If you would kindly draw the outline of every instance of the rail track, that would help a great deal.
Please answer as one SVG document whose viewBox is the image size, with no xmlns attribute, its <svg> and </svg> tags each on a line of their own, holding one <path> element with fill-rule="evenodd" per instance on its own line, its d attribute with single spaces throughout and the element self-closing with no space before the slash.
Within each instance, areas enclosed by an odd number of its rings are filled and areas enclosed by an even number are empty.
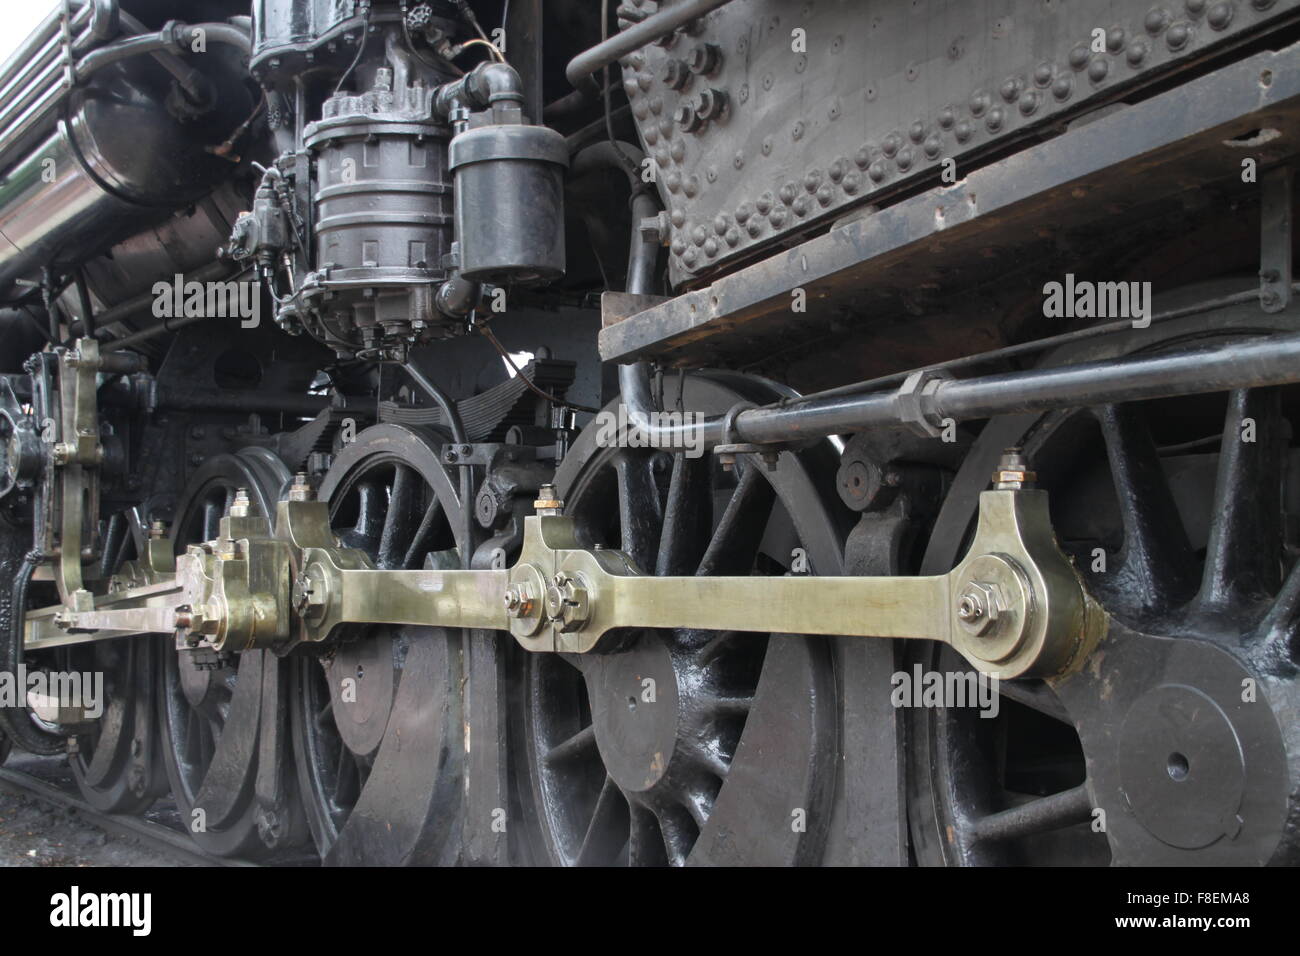
<svg viewBox="0 0 1300 956">
<path fill-rule="evenodd" d="M 23 795 L 60 810 L 75 812 L 81 819 L 110 834 L 136 840 L 147 848 L 182 864 L 209 867 L 252 867 L 260 864 L 212 855 L 198 848 L 183 831 L 160 822 L 140 817 L 100 812 L 78 796 L 70 779 L 65 787 L 26 771 L 7 767 L 0 767 L 0 789 L 10 793 Z M 293 860 L 289 863 L 304 864 L 307 860 Z"/>
</svg>

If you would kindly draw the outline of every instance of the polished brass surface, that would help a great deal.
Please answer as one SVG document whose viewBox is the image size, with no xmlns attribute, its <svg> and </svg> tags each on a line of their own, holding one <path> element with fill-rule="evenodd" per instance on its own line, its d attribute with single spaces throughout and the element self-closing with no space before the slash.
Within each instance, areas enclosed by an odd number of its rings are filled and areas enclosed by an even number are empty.
<svg viewBox="0 0 1300 956">
<path fill-rule="evenodd" d="M 547 507 L 527 519 L 519 561 L 507 570 L 380 570 L 360 551 L 339 547 L 324 503 L 297 499 L 279 502 L 274 535 L 264 518 L 239 514 L 224 517 L 218 540 L 190 548 L 177 560 L 174 578 L 166 569 L 165 540 L 150 542 L 150 562 L 130 572 L 143 586 L 108 594 L 88 609 L 48 608 L 28 616 L 28 645 L 41 646 L 133 632 L 175 631 L 184 644 L 233 651 L 326 641 L 346 624 L 398 624 L 509 631 L 529 652 L 589 653 L 598 649 L 605 634 L 617 628 L 673 628 L 935 640 L 949 644 L 980 671 L 1000 678 L 1053 676 L 1074 670 L 1105 630 L 1105 615 L 1087 595 L 1071 563 L 1058 549 L 1049 524 L 1046 492 L 1011 488 L 983 492 L 977 532 L 967 557 L 948 574 L 924 577 L 658 577 L 645 574 L 623 553 L 608 549 L 588 550 L 579 543 L 572 520 Z"/>
</svg>

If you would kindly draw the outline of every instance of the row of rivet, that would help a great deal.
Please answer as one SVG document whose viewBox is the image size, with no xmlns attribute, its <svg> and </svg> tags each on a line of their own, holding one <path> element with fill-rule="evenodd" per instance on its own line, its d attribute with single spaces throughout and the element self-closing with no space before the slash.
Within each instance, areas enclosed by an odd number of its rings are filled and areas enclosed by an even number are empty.
<svg viewBox="0 0 1300 956">
<path fill-rule="evenodd" d="M 837 188 L 848 198 L 887 181 L 890 159 L 901 173 L 911 170 L 918 158 L 898 130 L 886 137 L 879 147 L 864 143 L 851 162 L 846 156 L 836 159 L 825 173 L 816 168 L 804 176 L 805 196 L 794 182 L 786 182 L 774 195 L 770 190 L 752 202 L 742 202 L 734 212 L 735 226 L 726 214 L 718 214 L 709 225 L 689 224 L 682 209 L 674 208 L 669 218 L 674 230 L 670 250 L 691 271 L 699 262 L 701 252 L 711 260 L 726 248 L 735 249 L 742 243 L 741 227 L 753 241 L 762 236 L 766 223 L 779 231 L 792 221 L 835 203 Z M 663 117 L 663 99 L 640 97 L 653 88 L 653 76 L 642 71 L 645 59 L 637 52 L 626 61 L 637 73 L 626 85 L 647 144 L 652 147 L 660 170 L 685 162 L 686 150 L 683 139 L 673 137 L 675 127 L 688 135 L 704 124 L 691 124 L 685 116 Z M 1008 77 L 997 90 L 1001 99 L 1027 118 L 1037 112 L 1047 91 L 1061 104 L 1072 98 L 1074 77 L 1050 63 L 1041 63 L 1033 72 L 1033 89 L 1019 77 Z M 1153 39 L 1164 33 L 1166 47 L 1175 54 L 1186 48 L 1194 36 L 1195 23 L 1175 20 L 1165 7 L 1150 9 L 1142 26 Z M 716 46 L 704 43 L 674 68 L 664 66 L 664 83 L 680 89 L 705 70 L 716 75 L 721 59 Z M 1131 38 L 1121 26 L 1106 31 L 1105 52 L 1113 56 L 1123 53 L 1130 68 L 1141 68 L 1152 51 L 1149 40 L 1139 35 Z M 1203 17 L 1212 30 L 1222 31 L 1232 24 L 1236 5 L 1232 0 L 1185 0 L 1184 6 L 1190 19 Z M 1074 73 L 1085 72 L 1095 86 L 1107 81 L 1111 62 L 1084 42 L 1072 48 L 1067 60 Z M 978 89 L 967 103 L 972 118 L 982 120 L 989 133 L 1001 133 L 1010 120 L 1007 111 L 986 92 Z M 961 146 L 970 142 L 978 127 L 949 106 L 940 111 L 935 122 Z M 908 128 L 908 138 L 932 162 L 943 153 L 942 137 L 919 119 Z M 663 181 L 669 193 L 695 199 L 703 189 L 699 176 L 668 170 Z M 1265 12 L 1276 0 L 1248 0 L 1254 9 Z M 792 139 L 800 140 L 806 124 L 801 119 L 792 126 Z M 731 161 L 737 171 L 745 166 L 745 154 L 738 150 Z M 771 155 L 773 145 L 770 136 L 762 145 L 763 156 Z M 716 182 L 717 172 L 712 166 L 705 172 L 708 182 Z M 660 119 L 647 123 L 652 114 Z M 741 101 L 748 99 L 746 86 Z"/>
</svg>

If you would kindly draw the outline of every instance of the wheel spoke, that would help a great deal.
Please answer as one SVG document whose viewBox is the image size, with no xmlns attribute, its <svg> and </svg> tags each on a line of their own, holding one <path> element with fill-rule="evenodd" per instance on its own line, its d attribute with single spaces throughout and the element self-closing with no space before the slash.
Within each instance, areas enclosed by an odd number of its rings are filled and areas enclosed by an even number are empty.
<svg viewBox="0 0 1300 956">
<path fill-rule="evenodd" d="M 630 814 L 629 837 L 629 866 L 662 866 L 668 862 L 659 824 L 654 814 L 644 807 L 631 803 L 629 807 Z"/>
<path fill-rule="evenodd" d="M 1295 664 L 1300 646 L 1297 625 L 1300 620 L 1300 560 L 1292 568 L 1285 582 L 1257 631 L 1264 644 L 1266 657 L 1283 664 Z"/>
<path fill-rule="evenodd" d="M 1123 594 L 1126 600 L 1140 602 L 1140 611 L 1155 612 L 1177 606 L 1191 597 L 1195 587 L 1192 569 L 1192 551 L 1142 410 L 1134 405 L 1109 405 L 1095 412 L 1105 441 L 1125 537 L 1119 569 L 1098 583 Z"/>
<path fill-rule="evenodd" d="M 575 865 L 606 865 L 617 856 L 626 843 L 629 825 L 627 801 L 611 777 L 606 776 L 575 861 Z"/>
<path fill-rule="evenodd" d="M 554 746 L 544 754 L 543 760 L 549 764 L 554 764 L 569 761 L 595 748 L 596 740 L 594 725 L 589 724 L 581 730 Z"/>
<path fill-rule="evenodd" d="M 1283 435 L 1279 389 L 1236 390 L 1230 394 L 1219 461 L 1211 528 L 1199 598 L 1202 604 L 1221 607 L 1262 595 L 1275 593 L 1280 584 L 1280 562 L 1282 551 L 1282 525 L 1277 516 L 1282 513 L 1281 487 Z"/>
<path fill-rule="evenodd" d="M 737 486 L 725 508 L 698 568 L 697 575 L 745 574 L 750 571 L 767 526 L 775 499 L 774 489 L 755 467 L 747 466 L 742 468 Z"/>
<path fill-rule="evenodd" d="M 442 512 L 441 503 L 434 497 L 426 509 L 419 527 L 404 556 L 401 567 L 408 570 L 418 569 L 424 556 L 431 550 L 437 521 Z"/>
<path fill-rule="evenodd" d="M 649 457 L 623 454 L 618 459 L 615 465 L 619 489 L 621 548 L 642 570 L 655 567 L 662 518 L 662 508 Z"/>
<path fill-rule="evenodd" d="M 356 493 L 358 511 L 356 524 L 353 530 L 356 537 L 369 541 L 376 541 L 381 537 L 384 517 L 387 508 L 386 493 L 372 481 L 367 480 L 359 483 L 355 489 Z"/>
<path fill-rule="evenodd" d="M 688 855 L 696 837 L 693 826 L 688 824 L 689 815 L 682 807 L 672 807 L 658 812 L 657 817 L 669 866 L 684 866 Z"/>
<path fill-rule="evenodd" d="M 376 561 L 380 568 L 395 568 L 399 559 L 404 561 L 412 533 L 412 518 L 416 497 L 420 489 L 420 480 L 413 470 L 403 465 L 396 465 L 383 523 Z"/>
<path fill-rule="evenodd" d="M 976 819 L 971 825 L 970 834 L 974 842 L 1010 839 L 1058 829 L 1090 821 L 1094 805 L 1085 784 L 1069 790 L 1033 800 L 1016 807 Z"/>
<path fill-rule="evenodd" d="M 1052 689 L 1041 680 L 1020 680 L 998 681 L 998 691 L 1001 696 L 1014 701 L 1061 722 L 1073 726 L 1073 722 L 1068 712 Z"/>
<path fill-rule="evenodd" d="M 663 527 L 654 574 L 663 576 L 689 574 L 698 564 L 705 546 L 709 515 L 709 484 L 711 461 L 706 458 L 688 458 L 683 452 L 675 455 L 665 511 Z"/>
</svg>

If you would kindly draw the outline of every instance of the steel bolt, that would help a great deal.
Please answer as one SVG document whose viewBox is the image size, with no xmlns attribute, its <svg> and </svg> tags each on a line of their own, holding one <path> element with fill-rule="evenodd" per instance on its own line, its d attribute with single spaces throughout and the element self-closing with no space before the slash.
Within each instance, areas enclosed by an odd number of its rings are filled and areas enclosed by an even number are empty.
<svg viewBox="0 0 1300 956">
<path fill-rule="evenodd" d="M 993 475 L 992 481 L 997 490 L 1015 490 L 1032 485 L 1036 478 L 1036 474 L 1028 469 L 1028 465 L 1020 448 L 1014 447 L 1005 450 Z"/>
<path fill-rule="evenodd" d="M 230 509 L 229 513 L 231 517 L 248 517 L 251 505 L 247 489 L 243 488 L 239 488 Z"/>
<path fill-rule="evenodd" d="M 564 502 L 558 497 L 558 493 L 554 485 L 547 483 L 539 488 L 537 500 L 534 501 L 534 507 L 538 515 L 552 517 L 560 515 L 563 508 Z"/>
<path fill-rule="evenodd" d="M 166 537 L 166 526 L 164 522 L 158 519 L 154 519 L 151 523 L 149 529 L 149 538 L 152 540 L 158 540 Z"/>
<path fill-rule="evenodd" d="M 958 598 L 955 610 L 959 622 L 965 630 L 977 637 L 991 636 L 997 627 L 1001 612 L 1005 610 L 995 585 L 989 582 L 975 581 L 967 585 Z"/>
<path fill-rule="evenodd" d="M 299 473 L 295 475 L 288 493 L 288 500 L 294 502 L 305 502 L 314 500 L 315 494 L 307 473 Z"/>
</svg>

